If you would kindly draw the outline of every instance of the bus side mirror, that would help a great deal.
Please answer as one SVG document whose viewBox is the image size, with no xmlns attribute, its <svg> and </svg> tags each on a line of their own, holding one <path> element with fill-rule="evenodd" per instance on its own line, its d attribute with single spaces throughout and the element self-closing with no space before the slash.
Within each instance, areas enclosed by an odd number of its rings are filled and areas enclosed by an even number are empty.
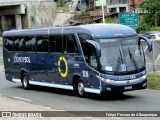
<svg viewBox="0 0 160 120">
<path fill-rule="evenodd" d="M 98 42 L 91 40 L 86 40 L 87 43 L 93 46 L 94 46 L 94 49 L 95 47 L 97 57 L 101 57 L 101 48 Z"/>
<path fill-rule="evenodd" d="M 152 50 L 152 44 L 151 40 L 145 37 L 141 36 L 139 36 L 139 42 L 142 38 L 145 42 L 146 40 L 146 42 L 148 46 L 149 52 L 153 51 Z"/>
</svg>

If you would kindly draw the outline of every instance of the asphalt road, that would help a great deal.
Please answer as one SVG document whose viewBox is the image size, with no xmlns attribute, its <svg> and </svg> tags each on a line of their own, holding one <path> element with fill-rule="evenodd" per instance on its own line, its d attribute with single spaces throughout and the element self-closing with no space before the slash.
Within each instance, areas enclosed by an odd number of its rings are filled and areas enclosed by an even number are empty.
<svg viewBox="0 0 160 120">
<path fill-rule="evenodd" d="M 143 90 L 128 92 L 124 93 L 124 95 L 118 96 L 106 96 L 106 97 L 94 94 L 87 94 L 87 97 L 83 98 L 78 97 L 73 91 L 57 89 L 44 87 L 33 86 L 31 90 L 25 90 L 22 88 L 20 83 L 13 83 L 6 80 L 4 76 L 4 72 L 2 67 L 3 65 L 2 58 L 2 54 L 0 50 L 0 94 L 1 94 L 10 98 L 18 99 L 32 103 L 49 107 L 59 110 L 74 111 L 160 111 L 160 91 L 151 90 L 145 89 L 147 90 Z"/>
</svg>

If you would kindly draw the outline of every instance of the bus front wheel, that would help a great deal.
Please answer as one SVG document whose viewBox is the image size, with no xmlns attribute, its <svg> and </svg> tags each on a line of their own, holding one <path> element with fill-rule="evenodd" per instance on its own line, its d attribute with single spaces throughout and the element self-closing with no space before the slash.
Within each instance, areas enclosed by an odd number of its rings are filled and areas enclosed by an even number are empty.
<svg viewBox="0 0 160 120">
<path fill-rule="evenodd" d="M 29 80 L 28 79 L 28 75 L 25 73 L 23 73 L 22 78 L 22 85 L 25 90 L 26 88 L 26 90 L 30 88 Z"/>
</svg>

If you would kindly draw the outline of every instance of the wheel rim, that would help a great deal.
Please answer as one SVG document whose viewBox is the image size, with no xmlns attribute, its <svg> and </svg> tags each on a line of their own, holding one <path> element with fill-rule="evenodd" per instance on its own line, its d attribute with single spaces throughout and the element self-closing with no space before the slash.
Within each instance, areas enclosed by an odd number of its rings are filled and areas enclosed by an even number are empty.
<svg viewBox="0 0 160 120">
<path fill-rule="evenodd" d="M 23 77 L 23 82 L 24 88 L 27 88 L 28 84 L 28 82 L 26 76 Z"/>
<path fill-rule="evenodd" d="M 79 95 L 83 96 L 84 92 L 84 86 L 82 82 L 79 82 L 78 85 L 78 91 Z"/>
</svg>

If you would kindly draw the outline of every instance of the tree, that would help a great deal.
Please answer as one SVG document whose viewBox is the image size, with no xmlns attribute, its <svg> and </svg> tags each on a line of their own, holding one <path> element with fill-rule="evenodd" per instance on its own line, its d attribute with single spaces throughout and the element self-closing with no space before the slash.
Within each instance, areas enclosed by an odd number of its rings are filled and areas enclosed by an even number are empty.
<svg viewBox="0 0 160 120">
<path fill-rule="evenodd" d="M 144 22 L 150 25 L 151 26 L 156 26 L 154 27 L 159 26 L 160 26 L 160 6 L 159 8 L 160 4 L 160 0 L 143 0 L 140 5 L 140 7 L 146 10 L 148 12 L 144 14 L 143 15 L 143 22 Z"/>
</svg>

